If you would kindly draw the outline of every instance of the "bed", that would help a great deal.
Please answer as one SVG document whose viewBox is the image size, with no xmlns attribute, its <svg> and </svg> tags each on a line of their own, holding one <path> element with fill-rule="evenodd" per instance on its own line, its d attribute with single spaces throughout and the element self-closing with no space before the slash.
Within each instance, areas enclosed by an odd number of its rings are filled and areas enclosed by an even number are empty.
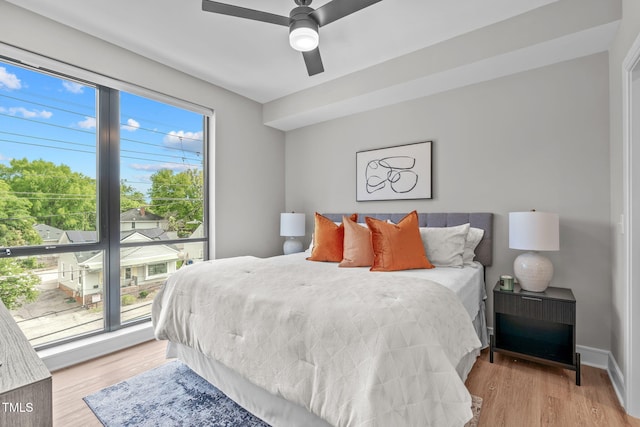
<svg viewBox="0 0 640 427">
<path fill-rule="evenodd" d="M 418 269 L 380 273 L 364 267 L 341 269 L 335 263 L 309 262 L 305 253 L 269 258 L 240 257 L 206 262 L 181 269 L 169 279 L 154 301 L 152 315 L 156 338 L 168 340 L 167 357 L 177 357 L 243 407 L 273 426 L 462 426 L 471 417 L 469 393 L 464 386 L 464 381 L 482 347 L 488 343 L 486 334 L 484 268 L 492 264 L 492 213 L 431 213 L 417 215 L 419 226 L 429 228 L 451 228 L 465 224 L 484 232 L 476 248 L 473 264 L 458 268 Z M 403 214 L 360 214 L 384 221 L 402 222 Z M 324 214 L 326 218 L 337 223 L 342 220 L 342 214 Z"/>
</svg>

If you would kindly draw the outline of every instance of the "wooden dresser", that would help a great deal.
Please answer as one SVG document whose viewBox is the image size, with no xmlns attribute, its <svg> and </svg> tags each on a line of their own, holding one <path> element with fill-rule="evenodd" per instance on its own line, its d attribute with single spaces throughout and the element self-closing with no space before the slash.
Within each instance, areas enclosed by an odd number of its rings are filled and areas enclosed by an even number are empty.
<svg viewBox="0 0 640 427">
<path fill-rule="evenodd" d="M 0 301 L 0 426 L 15 427 L 46 427 L 52 425 L 52 380 L 51 375 L 7 310 Z"/>
</svg>

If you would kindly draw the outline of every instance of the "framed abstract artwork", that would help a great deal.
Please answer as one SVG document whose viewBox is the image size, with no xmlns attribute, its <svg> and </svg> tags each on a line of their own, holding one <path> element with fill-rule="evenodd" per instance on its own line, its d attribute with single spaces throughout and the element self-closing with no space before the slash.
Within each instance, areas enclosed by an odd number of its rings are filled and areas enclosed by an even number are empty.
<svg viewBox="0 0 640 427">
<path fill-rule="evenodd" d="M 421 142 L 384 148 L 356 152 L 356 201 L 362 201 L 432 199 L 432 141 Z"/>
</svg>

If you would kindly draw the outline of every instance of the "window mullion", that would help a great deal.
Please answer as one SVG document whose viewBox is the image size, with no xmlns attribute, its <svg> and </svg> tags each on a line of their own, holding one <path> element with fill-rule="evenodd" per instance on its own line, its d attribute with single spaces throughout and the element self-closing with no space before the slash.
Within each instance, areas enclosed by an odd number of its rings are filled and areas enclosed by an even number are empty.
<svg viewBox="0 0 640 427">
<path fill-rule="evenodd" d="M 101 241 L 107 241 L 104 257 L 104 301 L 105 328 L 108 332 L 121 328 L 120 311 L 120 279 L 119 275 L 120 267 L 119 245 L 120 241 L 120 226 L 119 222 L 120 212 L 120 162 L 119 91 L 112 89 L 100 87 L 98 111 L 99 141 L 99 149 L 98 168 L 100 195 L 100 219 Z"/>
</svg>

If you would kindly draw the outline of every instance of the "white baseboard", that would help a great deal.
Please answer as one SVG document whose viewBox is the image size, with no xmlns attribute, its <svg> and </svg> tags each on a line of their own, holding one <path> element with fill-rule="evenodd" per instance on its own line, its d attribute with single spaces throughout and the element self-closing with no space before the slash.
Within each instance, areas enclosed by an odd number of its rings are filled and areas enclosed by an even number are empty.
<svg viewBox="0 0 640 427">
<path fill-rule="evenodd" d="M 576 351 L 581 354 L 581 360 L 582 364 L 602 369 L 607 372 L 611 382 L 620 404 L 624 407 L 626 407 L 624 398 L 625 394 L 625 388 L 624 377 L 615 359 L 610 351 L 584 346 L 577 346 Z"/>
<path fill-rule="evenodd" d="M 611 353 L 610 354 L 609 361 L 607 369 L 610 379 L 619 401 L 622 406 L 628 410 L 627 406 L 625 404 L 625 399 L 624 397 L 626 394 L 624 376 L 621 371 L 615 359 Z"/>
<path fill-rule="evenodd" d="M 576 345 L 576 352 L 580 353 L 581 359 L 581 364 L 605 370 L 608 370 L 609 360 L 612 356 L 609 351 L 581 345 Z"/>
<path fill-rule="evenodd" d="M 55 371 L 70 366 L 126 348 L 154 339 L 153 329 L 150 321 L 140 324 L 124 328 L 114 332 L 106 333 L 39 351 L 38 355 L 43 360 L 49 371 Z"/>
</svg>

